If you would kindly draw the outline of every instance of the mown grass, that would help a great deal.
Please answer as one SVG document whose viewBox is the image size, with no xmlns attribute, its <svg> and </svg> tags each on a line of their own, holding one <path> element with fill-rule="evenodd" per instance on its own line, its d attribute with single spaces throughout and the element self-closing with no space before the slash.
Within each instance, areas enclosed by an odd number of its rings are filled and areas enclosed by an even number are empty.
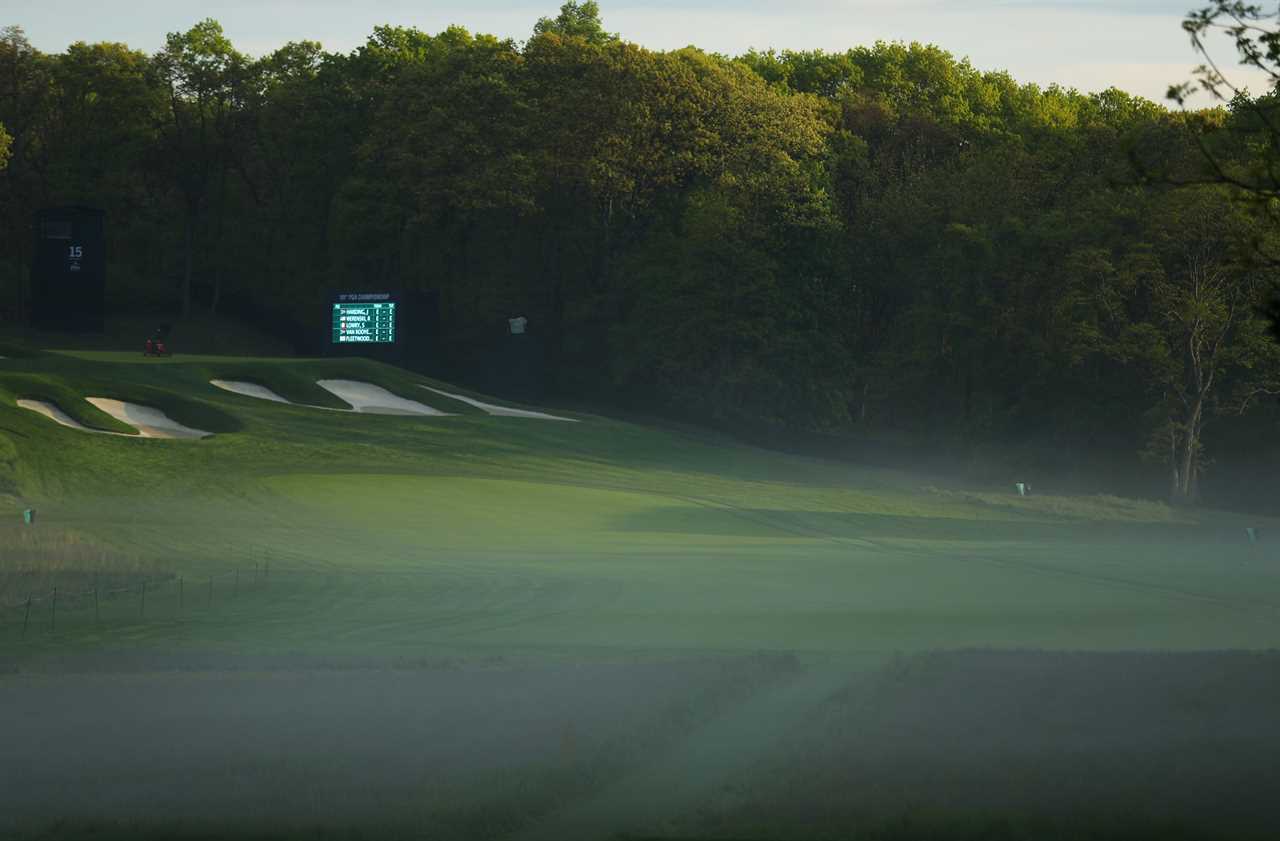
<svg viewBox="0 0 1280 841">
<path fill-rule="evenodd" d="M 385 837 L 429 837 L 437 839 L 493 839 L 509 836 L 569 804 L 594 795 L 758 691 L 786 680 L 795 669 L 790 657 L 764 656 L 651 664 L 619 663 L 585 670 L 545 664 L 539 667 L 432 667 L 370 672 L 364 669 L 259 674 L 176 671 L 93 679 L 99 704 L 136 690 L 140 712 L 204 725 L 210 731 L 183 739 L 183 727 L 152 728 L 137 720 L 120 723 L 126 735 L 107 732 L 85 734 L 80 771 L 88 780 L 115 764 L 114 752 L 125 742 L 138 763 L 126 777 L 141 786 L 162 785 L 164 814 L 147 821 L 153 800 L 137 797 L 124 780 L 100 780 L 90 790 L 119 792 L 98 808 L 68 803 L 53 820 L 43 800 L 50 772 L 59 772 L 57 758 L 42 751 L 43 733 L 58 734 L 58 724 L 46 719 L 8 744 L 25 769 L 0 796 L 14 798 L 0 820 L 6 838 L 48 837 L 79 832 L 196 835 L 206 832 L 294 835 L 308 827 L 375 829 Z M 78 684 L 67 676 L 48 675 L 19 680 L 18 714 L 56 702 L 61 712 L 92 709 L 95 697 L 62 698 L 65 689 Z M 289 727 L 314 735 L 285 756 L 239 750 L 229 764 L 219 749 L 221 742 L 287 744 Z M 315 705 L 294 706 L 297 686 L 326 693 Z M 381 692 L 404 691 L 412 702 L 380 704 Z M 521 713 L 518 699 L 505 697 L 522 690 L 540 707 Z M 284 702 L 293 710 L 285 722 L 270 714 L 270 706 Z M 242 716 L 223 704 L 226 698 L 246 698 Z M 181 788 L 165 785 L 176 771 L 184 776 Z M 180 755 L 171 750 L 175 734 L 185 747 Z M 457 729 L 469 730 L 470 742 L 455 739 Z M 386 720 L 367 717 L 374 709 L 384 711 Z M 217 692 L 211 708 L 201 695 Z M 96 812 L 104 821 L 85 820 Z"/>
<path fill-rule="evenodd" d="M 475 394 L 370 361 L 183 355 L 161 361 L 99 348 L 0 360 L 0 597 L 51 586 L 70 589 L 105 579 L 125 593 L 104 603 L 45 604 L 27 627 L 19 611 L 0 616 L 0 662 L 13 672 L 71 660 L 223 653 L 239 658 L 502 658 L 540 663 L 785 653 L 814 659 L 949 649 L 1161 650 L 1263 649 L 1280 646 L 1280 560 L 1272 543 L 1248 544 L 1244 524 L 1279 534 L 1272 521 L 1109 497 L 1015 496 L 1010 488 L 949 486 L 933 477 L 772 453 L 707 433 L 685 434 L 581 413 L 577 424 L 491 417 L 418 386 Z M 449 783 L 449 774 L 422 781 L 417 823 L 226 821 L 44 822 L 27 834 L 32 838 L 241 837 L 500 837 L 562 803 L 591 795 L 711 720 L 753 689 L 749 681 L 661 707 L 655 719 L 578 755 Z M 871 821 L 822 820 L 773 823 L 738 799 L 684 825 L 689 838 L 759 829 L 759 836 L 845 838 L 1213 838 L 1203 827 L 1085 815 L 1075 823 L 1044 823 L 1034 814 L 973 815 L 915 808 Z M 796 725 L 827 775 L 814 784 L 804 759 L 748 768 L 743 790 L 757 803 L 787 787 L 842 799 L 866 781 L 847 765 L 868 740 L 838 740 L 876 725 L 848 709 L 893 710 L 916 698 L 892 684 Z M 105 396 L 156 406 L 186 424 L 218 433 L 200 442 L 89 435 L 63 428 L 12 404 L 19 396 L 49 399 L 88 425 L 111 428 L 84 396 Z M 298 403 L 342 408 L 315 379 L 361 379 L 454 415 L 428 418 L 374 416 L 271 403 L 217 390 L 211 378 L 255 381 Z M 278 777 L 267 764 L 254 781 L 292 796 L 315 769 L 302 762 Z M 905 727 L 913 733 L 954 705 L 957 694 L 926 682 L 919 691 L 937 704 Z M 1023 676 L 990 681 L 997 702 L 1028 681 Z M 1005 717 L 1065 693 L 1055 684 Z M 35 528 L 19 525 L 24 506 L 38 509 Z M 156 576 L 164 583 L 144 592 L 130 586 Z M 1103 710 L 1107 695 L 1085 701 Z"/>
<path fill-rule="evenodd" d="M 1056 822 L 999 815 L 980 817 L 939 816 L 921 809 L 857 832 L 834 834 L 800 830 L 779 834 L 739 835 L 615 835 L 617 841 L 819 841 L 1262 841 L 1271 837 L 1268 833 L 1192 827 L 1176 822 L 1138 818 L 1112 820 L 1083 817 L 1071 822 Z M 63 821 L 48 829 L 14 837 L 26 841 L 142 841 L 169 839 L 180 841 L 210 841 L 231 837 L 245 841 L 365 841 L 421 838 L 421 830 L 408 830 L 394 825 L 371 822 L 349 826 L 319 825 L 270 830 L 253 827 L 239 828 L 230 836 L 226 824 L 176 820 L 147 821 Z M 439 832 L 442 824 L 502 828 L 504 815 L 494 815 L 485 809 L 450 815 L 436 815 L 431 824 Z M 468 836 L 479 838 L 495 837 L 492 830 Z"/>
<path fill-rule="evenodd" d="M 1267 544 L 1248 545 L 1241 517 L 1212 512 L 1175 512 L 1158 503 L 1102 497 L 1016 496 L 1011 489 L 947 487 L 932 477 L 771 453 L 708 434 L 689 435 L 586 415 L 576 424 L 493 417 L 419 387 L 433 381 L 373 361 L 179 356 L 157 361 L 126 353 L 86 349 L 7 361 L 0 374 L 0 517 L 35 504 L 45 525 L 68 529 L 192 579 L 250 570 L 268 556 L 280 574 L 279 602 L 260 601 L 182 631 L 183 644 L 202 645 L 232 638 L 250 646 L 517 645 L 559 650 L 573 647 L 884 648 L 942 645 L 1140 646 L 1256 646 L 1280 643 L 1280 632 L 1254 614 L 1280 602 L 1280 571 Z M 12 405 L 17 396 L 44 396 L 92 426 L 110 427 L 82 397 L 106 396 L 157 406 L 185 424 L 218 433 L 203 441 L 163 441 L 79 434 Z M 317 378 L 365 380 L 454 414 L 429 418 L 374 416 L 271 403 L 222 391 L 208 384 L 213 378 L 255 381 L 299 403 L 333 405 Z M 177 634 L 169 627 L 139 632 L 148 644 L 169 644 Z M 64 637 L 40 645 L 76 644 L 70 620 Z"/>
<path fill-rule="evenodd" d="M 1264 838 L 1274 833 L 1274 757 L 1280 735 L 1271 725 L 1277 678 L 1275 652 L 1117 653 L 1002 651 L 967 651 L 895 656 L 871 674 L 860 676 L 789 725 L 766 760 L 742 765 L 721 781 L 720 794 L 670 822 L 675 837 L 942 838 Z"/>
</svg>

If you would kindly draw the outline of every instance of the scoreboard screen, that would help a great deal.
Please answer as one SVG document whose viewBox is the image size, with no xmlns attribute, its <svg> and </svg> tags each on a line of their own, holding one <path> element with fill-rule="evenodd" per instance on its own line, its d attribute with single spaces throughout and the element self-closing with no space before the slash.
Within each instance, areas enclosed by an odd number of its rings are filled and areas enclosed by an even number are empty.
<svg viewBox="0 0 1280 841">
<path fill-rule="evenodd" d="M 387 294 L 365 293 L 352 293 L 338 296 L 332 304 L 331 317 L 331 339 L 334 344 L 364 343 L 393 344 L 397 341 L 397 305 Z"/>
</svg>

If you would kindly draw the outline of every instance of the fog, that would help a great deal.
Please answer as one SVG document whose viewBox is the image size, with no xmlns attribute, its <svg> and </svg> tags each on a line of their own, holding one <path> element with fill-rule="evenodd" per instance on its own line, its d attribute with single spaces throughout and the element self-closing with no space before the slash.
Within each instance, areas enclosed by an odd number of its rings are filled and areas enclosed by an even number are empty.
<svg viewBox="0 0 1280 841">
<path fill-rule="evenodd" d="M 1175 829 L 1185 837 L 1263 837 L 1275 823 L 1280 751 L 1280 658 L 1271 653 L 1105 654 L 972 651 L 894 656 L 646 656 L 545 660 L 491 658 L 415 660 L 115 654 L 49 659 L 39 667 L 9 665 L 0 681 L 6 725 L 0 776 L 0 828 L 7 837 L 159 837 L 213 834 L 466 839 L 604 837 L 846 838 L 885 832 L 901 837 L 974 837 L 995 827 L 1007 835 L 1127 837 Z"/>
<path fill-rule="evenodd" d="M 1280 195 L 1280 133 L 1265 97 L 1202 114 L 1170 110 L 1121 93 L 1186 79 L 1189 63 L 1216 59 L 1229 14 L 1086 14 L 1013 1 L 990 5 L 1018 32 L 925 2 L 878 35 L 848 28 L 889 20 L 903 4 L 810 2 L 708 11 L 671 3 L 663 16 L 572 2 L 522 12 L 519 42 L 376 25 L 349 3 L 252 33 L 269 0 L 197 22 L 108 8 L 127 44 L 97 43 L 92 19 L 57 13 L 66 52 L 42 53 L 14 26 L 0 32 L 0 122 L 0 689 L 0 839 L 393 838 L 458 841 L 1267 838 L 1280 823 L 1280 483 L 1280 235 L 1263 207 Z M 1234 56 L 1279 79 L 1280 10 L 1244 9 Z M 1000 52 L 968 61 L 961 20 L 1006 56 L 1034 52 L 1039 68 L 987 74 Z M 1147 46 L 1183 41 L 1175 53 L 1094 60 L 1103 41 L 1132 54 L 1138 30 Z M 330 38 L 250 59 L 327 21 Z M 741 53 L 764 31 L 801 51 Z"/>
</svg>

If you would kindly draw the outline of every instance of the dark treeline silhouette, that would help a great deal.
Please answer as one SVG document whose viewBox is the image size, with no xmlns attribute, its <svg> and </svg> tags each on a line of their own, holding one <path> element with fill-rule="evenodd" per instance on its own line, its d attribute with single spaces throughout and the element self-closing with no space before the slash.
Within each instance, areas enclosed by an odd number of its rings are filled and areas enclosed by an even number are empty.
<svg viewBox="0 0 1280 841">
<path fill-rule="evenodd" d="M 258 59 L 240 54 L 211 19 L 174 35 L 151 57 L 116 43 L 74 44 L 59 56 L 40 53 L 13 27 L 0 36 L 0 149 L 0 311 L 20 319 L 34 211 L 61 203 L 100 206 L 108 212 L 110 305 L 116 310 L 265 317 L 310 310 L 328 288 L 384 288 L 429 292 L 440 302 L 440 348 L 454 376 L 475 381 L 511 316 L 525 315 L 545 360 L 548 385 L 558 395 L 746 430 L 817 433 L 954 456 L 992 475 L 1139 476 L 1147 491 L 1195 501 L 1207 466 L 1220 492 L 1269 459 L 1280 356 L 1262 315 L 1276 269 L 1252 256 L 1267 248 L 1273 229 L 1224 185 L 1174 186 L 1204 179 L 1206 136 L 1220 159 L 1248 159 L 1247 107 L 1177 113 L 1114 89 L 1092 95 L 1020 84 L 1003 72 L 981 72 L 936 47 L 883 43 L 841 52 L 753 52 L 733 60 L 691 48 L 655 53 L 604 31 L 593 3 L 569 3 L 522 44 L 452 28 L 436 35 L 386 25 L 348 55 L 299 41 Z"/>
</svg>

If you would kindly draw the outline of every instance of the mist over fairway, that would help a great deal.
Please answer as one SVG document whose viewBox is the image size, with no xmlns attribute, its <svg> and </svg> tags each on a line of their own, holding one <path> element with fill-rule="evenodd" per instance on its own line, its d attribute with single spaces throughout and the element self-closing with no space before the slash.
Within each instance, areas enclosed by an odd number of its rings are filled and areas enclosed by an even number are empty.
<svg viewBox="0 0 1280 841">
<path fill-rule="evenodd" d="M 0 840 L 391 839 L 442 841 L 1089 841 L 1274 838 L 1280 818 L 1280 240 L 1280 96 L 1239 94 L 1201 111 L 1172 109 L 1125 93 L 1029 85 L 928 44 L 881 42 L 834 51 L 651 51 L 609 30 L 596 2 L 566 2 L 522 39 L 381 25 L 350 53 L 299 40 L 261 57 L 242 53 L 212 17 L 168 35 L 158 53 L 84 40 L 47 55 L 0 19 Z M 1280 13 L 1221 0 L 1182 21 L 1197 52 L 1226 25 L 1241 61 L 1276 79 Z M 1204 93 L 1229 89 L 1213 66 L 1196 71 Z"/>
<path fill-rule="evenodd" d="M 324 614 L 298 613 L 268 597 L 258 600 L 275 634 L 322 635 L 332 624 L 359 626 L 375 615 L 381 645 L 467 640 L 467 621 L 437 638 L 410 618 L 432 610 L 472 615 L 476 643 L 570 646 L 604 641 L 626 647 L 843 651 L 1005 646 L 1070 649 L 1267 648 L 1278 642 L 1271 616 L 1280 576 L 1268 544 L 1249 544 L 1245 524 L 1269 531 L 1269 520 L 1226 514 L 1176 512 L 1160 504 L 946 489 L 933 478 L 780 455 L 729 443 L 590 417 L 575 425 L 473 414 L 414 419 L 322 412 L 224 393 L 206 383 L 222 369 L 252 369 L 283 393 L 334 367 L 432 397 L 406 372 L 370 363 L 224 360 L 152 365 L 54 355 L 27 365 L 28 373 L 0 384 L 18 390 L 35 381 L 70 392 L 101 387 L 171 405 L 228 430 L 197 444 L 84 435 L 15 409 L 25 446 L 19 468 L 48 489 L 35 495 L 44 527 L 84 532 L 123 553 L 199 579 L 270 562 L 275 592 L 327 592 Z M 183 635 L 245 634 L 264 650 L 277 642 L 240 619 L 221 629 L 216 614 L 186 630 Z"/>
<path fill-rule="evenodd" d="M 22 610 L 0 614 L 3 712 L 17 724 L 3 767 L 3 830 L 26 837 L 308 832 L 342 826 L 373 837 L 600 838 L 619 832 L 676 837 L 842 837 L 892 826 L 921 838 L 1009 820 L 1017 833 L 1075 826 L 1131 834 L 1170 825 L 1195 834 L 1263 832 L 1273 812 L 1249 793 L 1265 789 L 1280 737 L 1275 718 L 1280 630 L 1280 563 L 1271 544 L 1247 541 L 1245 524 L 1269 533 L 1273 521 L 1106 497 L 1017 496 L 1000 488 L 962 487 L 935 477 L 783 455 L 717 438 L 575 414 L 576 424 L 490 415 L 421 386 L 430 380 L 373 362 L 203 357 L 158 363 L 105 353 L 50 353 L 0 370 L 0 419 L 18 454 L 10 470 L 39 514 L 37 530 L 21 526 L 14 499 L 0 533 L 21 560 L 4 568 L 0 600 L 12 606 L 27 592 L 151 580 L 144 605 L 131 590 L 98 605 L 66 600 L 51 631 L 46 602 L 24 635 Z M 91 426 L 112 424 L 76 395 L 101 394 L 163 408 L 176 419 L 216 431 L 204 441 L 141 440 L 76 432 L 16 406 L 17 398 L 43 397 Z M 317 378 L 365 380 L 450 415 L 399 417 L 313 410 L 216 389 L 211 378 L 254 382 L 299 404 L 325 405 Z"/>
</svg>

